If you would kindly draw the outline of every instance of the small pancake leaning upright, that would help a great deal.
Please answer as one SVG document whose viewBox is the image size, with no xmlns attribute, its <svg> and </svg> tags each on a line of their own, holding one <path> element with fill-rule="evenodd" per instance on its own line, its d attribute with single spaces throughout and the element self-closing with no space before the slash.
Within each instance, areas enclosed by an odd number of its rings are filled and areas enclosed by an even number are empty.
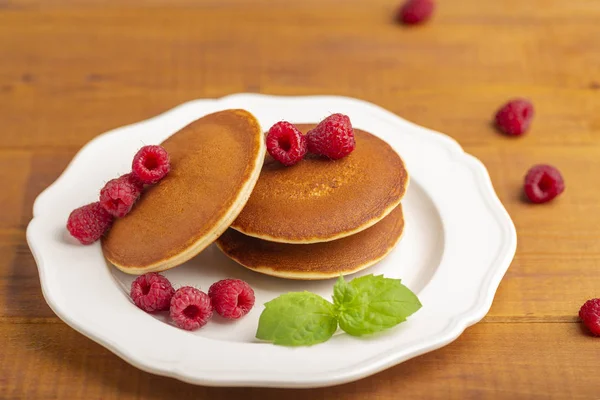
<svg viewBox="0 0 600 400">
<path fill-rule="evenodd" d="M 267 155 L 260 177 L 248 202 L 231 227 L 246 235 L 274 242 L 304 244 L 332 241 L 358 233 L 372 226 L 385 217 L 401 202 L 409 182 L 409 176 L 402 159 L 391 146 L 378 137 L 360 129 L 354 129 L 356 148 L 351 154 L 337 161 L 310 155 L 295 165 L 287 168 Z M 316 125 L 296 125 L 301 131 L 306 132 Z"/>
<path fill-rule="evenodd" d="M 170 155 L 171 169 L 169 174 L 157 184 L 147 189 L 129 214 L 116 221 L 102 243 L 104 255 L 111 263 L 124 272 L 134 274 L 164 270 L 177 266 L 195 256 L 223 233 L 243 208 L 259 176 L 266 151 L 262 129 L 254 116 L 245 110 L 226 110 L 205 116 L 191 123 L 161 143 Z"/>
</svg>

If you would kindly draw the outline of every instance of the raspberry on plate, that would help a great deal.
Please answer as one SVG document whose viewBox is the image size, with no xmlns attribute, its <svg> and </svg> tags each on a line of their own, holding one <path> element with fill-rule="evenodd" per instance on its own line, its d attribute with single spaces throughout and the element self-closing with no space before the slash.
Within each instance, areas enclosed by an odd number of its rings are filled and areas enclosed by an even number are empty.
<svg viewBox="0 0 600 400">
<path fill-rule="evenodd" d="M 600 298 L 596 298 L 587 301 L 581 308 L 579 312 L 579 316 L 582 321 L 586 327 L 590 330 L 592 334 L 596 336 L 600 336 Z"/>
<path fill-rule="evenodd" d="M 215 311 L 224 318 L 233 319 L 239 319 L 248 313 L 252 308 L 255 302 L 255 297 L 253 289 L 244 281 L 236 279 L 226 279 L 217 282 L 210 286 L 208 294 L 211 299 L 212 305 Z"/>
<path fill-rule="evenodd" d="M 177 326 L 183 329 L 192 331 L 204 326 L 212 316 L 213 311 L 210 298 L 207 294 L 195 288 L 189 286 L 185 286 L 177 290 L 171 299 L 170 308 L 170 315 Z"/>
<path fill-rule="evenodd" d="M 553 199 L 562 193 L 565 188 L 565 184 L 563 178 L 560 173 L 555 167 L 548 165 L 534 165 L 528 172 L 525 178 L 524 189 L 526 196 L 534 203 L 544 203 Z"/>
<path fill-rule="evenodd" d="M 138 277 L 131 283 L 130 297 L 139 308 L 147 312 L 162 311 L 169 310 L 171 299 L 175 291 L 167 278 L 155 272 L 151 272 Z"/>
<path fill-rule="evenodd" d="M 345 157 L 353 151 L 356 145 L 355 142 L 354 132 L 349 117 L 343 114 L 336 113 L 331 115 L 323 120 L 313 129 L 307 133 L 307 137 L 308 151 L 314 154 L 325 156 L 331 159 L 339 159 Z"/>
<path fill-rule="evenodd" d="M 408 25 L 419 24 L 429 19 L 433 13 L 435 6 L 434 0 L 407 0 L 400 8 L 398 11 L 397 18 L 398 21 Z"/>
<path fill-rule="evenodd" d="M 525 99 L 513 99 L 505 104 L 504 106 L 497 111 L 495 118 L 495 123 L 500 130 L 505 133 L 512 136 L 520 136 L 528 130 L 534 115 L 534 109 L 532 103 Z"/>
<path fill-rule="evenodd" d="M 116 217 L 124 217 L 131 209 L 141 194 L 142 184 L 131 174 L 127 174 L 118 178 L 108 181 L 100 193 L 100 204 L 111 214 Z"/>
<path fill-rule="evenodd" d="M 272 126 L 267 133 L 266 142 L 267 150 L 273 158 L 286 166 L 290 166 L 295 164 L 303 159 L 307 151 L 306 137 L 291 123 L 284 121 L 280 121 Z"/>
<path fill-rule="evenodd" d="M 90 244 L 99 239 L 102 235 L 106 233 L 113 223 L 113 216 L 104 209 L 98 201 L 78 208 L 71 212 L 67 222 L 67 228 L 71 235 L 77 239 L 83 244 Z"/>
<path fill-rule="evenodd" d="M 141 148 L 134 157 L 132 164 L 132 173 L 142 182 L 146 184 L 155 184 L 167 175 L 170 169 L 170 162 L 168 153 L 162 146 L 156 145 L 149 145 Z"/>
</svg>

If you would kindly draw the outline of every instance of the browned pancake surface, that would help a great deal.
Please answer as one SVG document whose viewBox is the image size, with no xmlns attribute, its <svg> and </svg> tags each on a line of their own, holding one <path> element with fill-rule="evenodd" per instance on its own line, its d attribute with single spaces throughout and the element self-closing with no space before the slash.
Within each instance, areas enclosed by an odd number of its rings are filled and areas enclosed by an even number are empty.
<svg viewBox="0 0 600 400">
<path fill-rule="evenodd" d="M 401 200 L 405 193 L 409 178 L 402 159 L 386 142 L 367 132 L 355 128 L 356 149 L 348 156 L 339 160 L 331 160 L 310 156 L 292 167 L 285 167 L 267 155 L 260 177 L 248 202 L 231 227 L 248 235 L 272 241 L 292 243 L 311 243 L 332 240 L 353 234 L 374 224 L 390 212 Z M 297 125 L 305 133 L 315 125 Z"/>
<path fill-rule="evenodd" d="M 217 241 L 217 245 L 226 255 L 247 268 L 270 275 L 293 279 L 322 279 L 329 278 L 358 271 L 372 265 L 386 256 L 394 247 L 401 237 L 404 227 L 402 206 L 400 204 L 385 218 L 373 226 L 354 235 L 328 242 L 309 244 L 292 244 L 271 242 L 248 236 L 229 228 Z"/>
<path fill-rule="evenodd" d="M 126 272 L 128 268 L 155 270 L 173 266 L 168 260 L 175 257 L 179 263 L 189 259 L 212 241 L 226 229 L 228 224 L 236 217 L 243 205 L 235 202 L 245 202 L 253 185 L 247 186 L 250 179 L 255 179 L 264 156 L 263 134 L 256 119 L 245 110 L 227 110 L 208 115 L 193 122 L 166 140 L 162 144 L 169 153 L 171 165 L 171 172 L 156 185 L 147 189 L 129 214 L 115 222 L 102 244 L 104 253 L 108 260 Z M 190 248 L 194 248 L 194 254 L 185 254 Z M 207 238 L 212 239 L 204 244 Z"/>
</svg>

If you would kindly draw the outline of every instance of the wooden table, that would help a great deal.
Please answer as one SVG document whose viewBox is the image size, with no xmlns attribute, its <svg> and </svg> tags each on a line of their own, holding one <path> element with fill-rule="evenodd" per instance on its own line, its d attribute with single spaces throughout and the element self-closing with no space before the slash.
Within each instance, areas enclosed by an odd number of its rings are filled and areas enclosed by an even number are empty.
<svg viewBox="0 0 600 400">
<path fill-rule="evenodd" d="M 600 338 L 589 337 L 577 321 L 577 310 L 586 299 L 600 296 L 600 137 L 600 3 L 596 0 L 440 0 L 435 19 L 425 26 L 406 28 L 393 24 L 394 0 L 247 0 L 82 1 L 70 0 L 0 0 L 0 333 L 0 399 L 230 399 L 321 399 L 330 398 L 369 399 L 421 398 L 425 399 L 546 398 L 600 399 Z M 378 104 L 418 124 L 449 134 L 487 165 L 498 194 L 517 225 L 519 240 L 517 255 L 499 289 L 490 313 L 482 322 L 470 328 L 453 344 L 358 382 L 330 388 L 301 391 L 197 387 L 139 371 L 62 323 L 44 303 L 35 265 L 25 240 L 25 228 L 31 217 L 33 199 L 55 180 L 82 144 L 106 130 L 144 119 L 191 99 L 221 96 L 237 92 L 256 92 L 286 95 L 337 94 L 361 98 Z M 533 206 L 522 201 L 521 186 L 527 167 L 540 162 L 555 164 L 565 174 L 566 193 L 553 204 Z M 495 132 L 489 121 L 498 106 L 513 95 L 532 98 L 537 113 L 530 135 L 511 140 Z"/>
</svg>

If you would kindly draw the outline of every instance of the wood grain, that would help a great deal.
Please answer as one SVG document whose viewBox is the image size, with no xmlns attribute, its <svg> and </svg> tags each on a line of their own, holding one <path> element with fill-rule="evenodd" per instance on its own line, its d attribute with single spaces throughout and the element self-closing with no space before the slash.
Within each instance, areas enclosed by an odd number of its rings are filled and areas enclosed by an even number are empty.
<svg viewBox="0 0 600 400">
<path fill-rule="evenodd" d="M 341 386 L 310 390 L 291 390 L 199 387 L 141 372 L 63 324 L 42 324 L 21 323 L 12 325 L 0 324 L 0 340 L 11 345 L 0 348 L 0 359 L 11 360 L 0 367 L 0 398 L 52 398 L 143 399 L 147 400 L 172 398 L 187 399 L 285 399 L 395 399 L 399 393 L 404 398 L 447 399 L 452 398 L 468 399 L 499 398 L 522 399 L 587 399 L 600 391 L 600 381 L 595 373 L 588 372 L 597 368 L 600 352 L 595 339 L 581 334 L 579 325 L 567 323 L 544 324 L 526 323 L 480 324 L 469 329 L 452 345 L 402 364 L 369 378 Z M 35 373 L 37 383 L 33 385 L 30 379 Z"/>
<path fill-rule="evenodd" d="M 411 30 L 396 26 L 389 17 L 396 4 L 388 0 L 339 2 L 279 2 L 229 2 L 230 6 L 214 1 L 192 5 L 186 1 L 175 7 L 150 6 L 117 8 L 113 1 L 111 7 L 73 6 L 10 9 L 0 15 L 1 52 L 11 60 L 0 65 L 0 105 L 7 121 L 0 145 L 14 147 L 65 146 L 75 148 L 104 130 L 143 119 L 192 98 L 218 96 L 241 91 L 258 91 L 279 94 L 331 93 L 358 97 L 375 102 L 411 120 L 449 134 L 464 144 L 498 144 L 504 140 L 494 135 L 488 120 L 499 103 L 514 95 L 529 96 L 535 101 L 538 117 L 527 144 L 578 145 L 599 144 L 598 94 L 600 45 L 593 33 L 597 28 L 592 14 L 599 6 L 592 1 L 571 1 L 567 7 L 538 0 L 539 11 L 513 1 L 450 1 L 438 11 L 434 23 Z M 62 134 L 47 134 L 49 125 Z"/>
<path fill-rule="evenodd" d="M 599 342 L 585 333 L 577 321 L 577 309 L 586 299 L 600 296 L 600 188 L 596 177 L 600 167 L 600 3 L 595 0 L 441 0 L 433 20 L 425 26 L 406 28 L 392 22 L 397 0 L 257 0 L 154 0 L 125 2 L 118 0 L 0 0 L 0 253 L 0 367 L 0 398 L 5 399 L 148 399 L 305 398 L 394 399 L 399 397 L 432 399 L 539 398 L 599 399 Z M 153 116 L 190 99 L 221 96 L 237 92 L 258 92 L 283 95 L 340 94 L 369 100 L 421 125 L 449 134 L 486 165 L 499 196 L 514 220 L 519 236 L 517 255 L 499 289 L 488 316 L 451 345 L 361 381 L 331 388 L 305 391 L 196 387 L 139 371 L 63 324 L 44 303 L 34 262 L 24 238 L 35 196 L 57 178 L 81 145 L 102 132 Z M 522 201 L 521 186 L 525 172 L 534 163 L 552 163 L 561 169 L 568 185 L 565 194 L 553 204 L 534 206 Z M 537 109 L 531 132 L 523 138 L 509 139 L 497 133 L 489 122 L 500 103 L 513 96 L 529 96 Z"/>
</svg>

